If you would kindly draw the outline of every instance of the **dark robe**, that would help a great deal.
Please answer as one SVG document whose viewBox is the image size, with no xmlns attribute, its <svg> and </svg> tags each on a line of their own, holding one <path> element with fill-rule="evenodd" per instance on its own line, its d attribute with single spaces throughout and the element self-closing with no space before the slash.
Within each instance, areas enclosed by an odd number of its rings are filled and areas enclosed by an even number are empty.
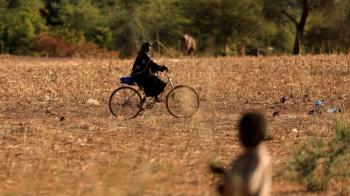
<svg viewBox="0 0 350 196">
<path fill-rule="evenodd" d="M 146 96 L 156 97 L 157 96 L 163 91 L 166 85 L 162 80 L 153 74 L 158 71 L 163 71 L 166 69 L 165 66 L 161 66 L 152 61 L 149 54 L 141 51 L 136 58 L 133 66 L 131 76 L 135 81 L 143 90 L 144 91 Z"/>
</svg>

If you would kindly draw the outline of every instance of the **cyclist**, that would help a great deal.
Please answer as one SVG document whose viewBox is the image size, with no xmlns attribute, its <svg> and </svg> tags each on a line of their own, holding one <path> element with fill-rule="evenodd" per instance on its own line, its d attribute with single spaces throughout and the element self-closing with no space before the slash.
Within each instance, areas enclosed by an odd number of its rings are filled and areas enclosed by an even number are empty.
<svg viewBox="0 0 350 196">
<path fill-rule="evenodd" d="M 163 65 L 159 65 L 153 61 L 152 60 L 150 56 L 151 50 L 152 50 L 152 46 L 151 42 L 146 42 L 142 44 L 142 45 L 133 65 L 132 69 L 131 76 L 136 83 L 142 88 L 145 93 L 146 97 L 155 97 L 156 100 L 159 101 L 159 96 L 163 91 L 166 85 L 167 84 L 154 74 L 159 71 L 164 72 L 162 71 L 166 71 L 169 69 L 167 67 Z"/>
</svg>

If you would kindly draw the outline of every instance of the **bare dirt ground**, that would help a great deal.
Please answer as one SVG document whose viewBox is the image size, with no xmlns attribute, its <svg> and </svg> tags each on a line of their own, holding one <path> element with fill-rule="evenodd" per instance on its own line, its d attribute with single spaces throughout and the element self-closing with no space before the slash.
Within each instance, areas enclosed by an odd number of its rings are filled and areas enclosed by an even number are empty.
<svg viewBox="0 0 350 196">
<path fill-rule="evenodd" d="M 333 134 L 333 122 L 337 115 L 327 113 L 326 109 L 333 106 L 344 109 L 346 115 L 350 104 L 350 56 L 317 56 L 237 58 L 156 59 L 157 63 L 168 65 L 175 84 L 184 84 L 194 87 L 200 95 L 201 105 L 198 113 L 191 120 L 175 119 L 167 113 L 164 104 L 160 104 L 133 120 L 121 121 L 112 117 L 108 108 L 108 99 L 112 91 L 119 86 L 118 77 L 128 75 L 132 62 L 129 60 L 89 59 L 61 59 L 14 57 L 2 56 L 0 63 L 0 195 L 215 195 L 214 185 L 217 179 L 208 172 L 208 164 L 213 161 L 220 161 L 227 165 L 241 150 L 236 134 L 235 124 L 240 115 L 248 109 L 259 109 L 265 113 L 269 121 L 269 133 L 274 138 L 266 142 L 273 159 L 272 166 L 274 176 L 272 190 L 273 195 L 337 195 L 344 185 L 339 184 L 322 193 L 307 193 L 305 188 L 280 176 L 300 145 L 310 137 L 332 138 Z M 324 108 L 320 115 L 308 115 L 316 99 L 322 99 Z M 89 105 L 87 99 L 97 99 L 101 105 Z M 288 95 L 288 100 L 282 104 L 280 98 Z M 273 112 L 279 112 L 277 116 L 273 117 Z"/>
</svg>

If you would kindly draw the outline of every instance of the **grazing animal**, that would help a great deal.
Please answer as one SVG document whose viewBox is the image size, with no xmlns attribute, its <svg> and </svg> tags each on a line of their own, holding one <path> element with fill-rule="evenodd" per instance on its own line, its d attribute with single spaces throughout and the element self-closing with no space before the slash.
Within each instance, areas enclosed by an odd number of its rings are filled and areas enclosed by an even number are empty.
<svg viewBox="0 0 350 196">
<path fill-rule="evenodd" d="M 185 34 L 181 39 L 181 43 L 182 49 L 185 55 L 191 56 L 195 56 L 196 54 L 197 45 L 196 41 L 191 35 Z"/>
</svg>

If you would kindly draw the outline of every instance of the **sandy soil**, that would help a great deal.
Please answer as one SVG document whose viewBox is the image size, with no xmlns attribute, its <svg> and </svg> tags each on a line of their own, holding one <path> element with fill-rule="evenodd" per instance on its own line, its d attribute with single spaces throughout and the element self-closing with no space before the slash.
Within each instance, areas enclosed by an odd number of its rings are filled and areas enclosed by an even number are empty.
<svg viewBox="0 0 350 196">
<path fill-rule="evenodd" d="M 219 161 L 226 165 L 240 153 L 241 148 L 236 136 L 236 121 L 243 112 L 250 109 L 258 109 L 265 113 L 269 121 L 269 133 L 274 139 L 265 142 L 272 156 L 273 180 L 273 195 L 339 195 L 343 185 L 332 186 L 329 191 L 321 193 L 308 193 L 303 186 L 287 179 L 284 174 L 293 155 L 301 144 L 311 137 L 331 138 L 334 133 L 333 124 L 337 115 L 327 113 L 327 109 L 331 107 L 342 108 L 346 116 L 350 103 L 350 56 L 249 57 L 181 59 L 158 59 L 154 61 L 169 66 L 174 84 L 184 84 L 194 87 L 200 95 L 201 103 L 198 113 L 191 119 L 176 119 L 168 114 L 164 104 L 158 103 L 152 110 L 148 110 L 134 120 L 124 121 L 113 118 L 108 108 L 108 99 L 112 91 L 119 86 L 118 78 L 129 73 L 133 61 L 127 60 L 93 59 L 62 59 L 15 57 L 2 56 L 0 62 L 0 195 L 215 195 L 215 184 L 217 180 L 207 169 L 210 162 Z M 313 109 L 315 99 L 321 99 L 323 103 L 323 112 L 318 115 L 307 115 Z M 100 105 L 87 104 L 87 99 L 97 99 Z M 284 103 L 279 102 L 283 96 L 288 96 L 288 100 Z"/>
</svg>

